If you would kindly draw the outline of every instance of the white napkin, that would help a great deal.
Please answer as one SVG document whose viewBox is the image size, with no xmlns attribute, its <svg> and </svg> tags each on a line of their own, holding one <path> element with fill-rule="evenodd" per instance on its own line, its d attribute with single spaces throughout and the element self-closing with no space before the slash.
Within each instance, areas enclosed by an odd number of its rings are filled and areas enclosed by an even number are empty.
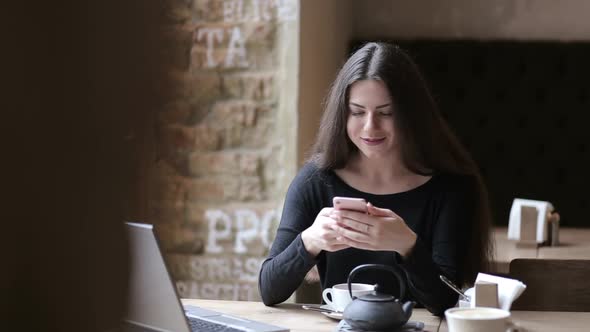
<svg viewBox="0 0 590 332">
<path fill-rule="evenodd" d="M 509 311 L 513 302 L 523 293 L 526 288 L 525 284 L 518 280 L 491 275 L 483 273 L 478 273 L 476 280 L 476 282 L 481 281 L 496 283 L 498 286 L 499 305 L 501 309 Z M 475 292 L 473 287 L 465 291 L 466 295 L 470 296 L 471 300 L 471 306 L 475 307 Z"/>
</svg>

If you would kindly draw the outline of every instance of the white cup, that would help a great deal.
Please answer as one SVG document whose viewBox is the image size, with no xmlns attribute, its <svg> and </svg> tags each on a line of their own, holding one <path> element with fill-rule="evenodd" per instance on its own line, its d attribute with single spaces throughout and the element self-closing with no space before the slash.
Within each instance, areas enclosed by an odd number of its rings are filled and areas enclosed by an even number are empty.
<svg viewBox="0 0 590 332">
<path fill-rule="evenodd" d="M 322 294 L 323 299 L 330 308 L 336 311 L 342 312 L 346 307 L 352 300 L 350 296 L 347 283 L 344 283 L 335 285 L 331 288 L 325 288 Z M 353 296 L 357 297 L 363 295 L 369 294 L 373 291 L 375 287 L 374 285 L 358 283 L 351 283 L 351 288 Z M 330 297 L 329 299 L 328 294 Z"/>
<path fill-rule="evenodd" d="M 445 316 L 449 332 L 494 332 L 519 331 L 518 327 L 511 322 L 510 317 L 510 312 L 502 309 L 483 307 L 475 307 L 473 308 L 450 308 L 445 311 Z"/>
</svg>

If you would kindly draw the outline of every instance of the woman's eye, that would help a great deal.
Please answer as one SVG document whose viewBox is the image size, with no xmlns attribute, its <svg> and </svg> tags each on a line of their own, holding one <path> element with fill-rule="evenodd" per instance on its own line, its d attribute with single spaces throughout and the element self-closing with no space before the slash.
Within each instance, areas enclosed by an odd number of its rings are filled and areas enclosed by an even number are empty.
<svg viewBox="0 0 590 332">
<path fill-rule="evenodd" d="M 380 115 L 385 116 L 391 116 L 392 114 L 392 112 L 386 111 L 382 112 L 380 112 Z"/>
<path fill-rule="evenodd" d="M 354 116 L 360 116 L 364 114 L 364 112 L 360 111 L 351 111 L 351 115 Z"/>
</svg>

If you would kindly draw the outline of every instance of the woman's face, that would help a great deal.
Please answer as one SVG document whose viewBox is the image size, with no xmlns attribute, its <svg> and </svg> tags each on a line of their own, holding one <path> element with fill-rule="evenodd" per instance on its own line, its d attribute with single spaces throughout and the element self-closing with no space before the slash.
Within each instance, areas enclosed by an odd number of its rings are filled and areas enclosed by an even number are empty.
<svg viewBox="0 0 590 332">
<path fill-rule="evenodd" d="M 391 154 L 395 150 L 393 108 L 393 102 L 388 90 L 383 82 L 378 80 L 362 80 L 354 83 L 350 86 L 348 106 L 349 110 L 347 125 L 347 133 L 352 142 L 355 144 L 363 155 L 369 158 L 383 157 Z"/>
</svg>

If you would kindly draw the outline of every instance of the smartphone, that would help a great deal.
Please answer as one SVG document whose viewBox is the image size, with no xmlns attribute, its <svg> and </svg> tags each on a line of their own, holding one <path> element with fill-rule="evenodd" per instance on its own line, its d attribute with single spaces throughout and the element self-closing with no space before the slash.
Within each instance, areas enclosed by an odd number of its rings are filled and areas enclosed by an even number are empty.
<svg viewBox="0 0 590 332">
<path fill-rule="evenodd" d="M 333 207 L 337 210 L 351 210 L 360 212 L 367 213 L 367 204 L 365 200 L 360 198 L 338 197 L 333 197 Z"/>
</svg>

